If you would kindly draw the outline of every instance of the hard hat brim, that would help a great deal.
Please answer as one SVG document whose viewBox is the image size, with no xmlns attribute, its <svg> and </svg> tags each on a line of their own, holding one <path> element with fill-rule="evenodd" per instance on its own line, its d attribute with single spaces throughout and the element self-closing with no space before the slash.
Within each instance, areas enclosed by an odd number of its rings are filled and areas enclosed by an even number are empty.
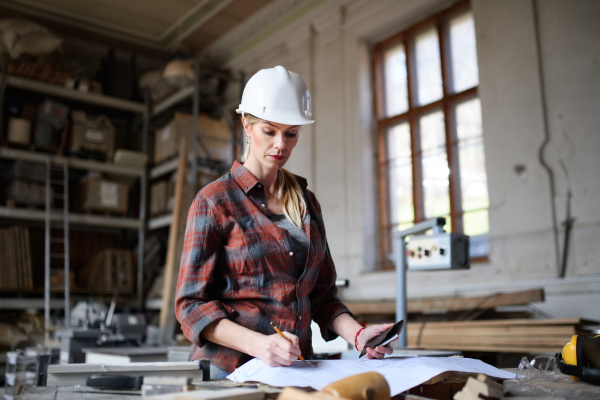
<svg viewBox="0 0 600 400">
<path fill-rule="evenodd" d="M 276 115 L 270 114 L 268 110 L 261 112 L 261 110 L 251 110 L 246 107 L 242 107 L 240 104 L 240 108 L 236 109 L 236 113 L 240 114 L 247 113 L 252 115 L 258 118 L 271 122 L 283 124 L 288 125 L 304 125 L 311 124 L 315 122 L 314 118 L 309 118 L 298 115 L 297 111 L 291 110 L 288 113 L 284 110 L 278 110 Z"/>
</svg>

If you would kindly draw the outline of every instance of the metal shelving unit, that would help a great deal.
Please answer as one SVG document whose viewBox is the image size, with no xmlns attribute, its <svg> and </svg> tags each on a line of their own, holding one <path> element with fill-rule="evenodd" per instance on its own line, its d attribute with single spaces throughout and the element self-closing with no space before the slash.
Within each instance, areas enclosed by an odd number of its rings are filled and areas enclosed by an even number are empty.
<svg viewBox="0 0 600 400">
<path fill-rule="evenodd" d="M 80 92 L 76 90 L 70 89 L 55 85 L 24 78 L 6 75 L 6 85 L 17 88 L 34 92 L 63 98 L 78 101 L 83 103 L 142 114 L 146 112 L 144 104 L 127 100 L 117 98 L 100 94 Z"/>
<path fill-rule="evenodd" d="M 45 284 L 44 303 L 45 313 L 48 318 L 50 308 L 55 308 L 56 301 L 50 299 L 49 276 L 49 228 L 52 223 L 61 222 L 67 235 L 69 225 L 76 225 L 117 228 L 139 230 L 138 259 L 138 304 L 143 308 L 143 287 L 144 245 L 146 230 L 147 169 L 116 165 L 110 162 L 101 162 L 70 157 L 65 157 L 9 148 L 0 148 L 0 158 L 33 162 L 47 165 L 47 169 L 59 167 L 64 168 L 65 182 L 68 182 L 68 169 L 77 169 L 140 178 L 140 210 L 138 219 L 106 216 L 70 212 L 65 208 L 64 212 L 53 211 L 48 208 L 49 200 L 45 211 L 4 207 L 0 207 L 0 218 L 15 219 L 31 221 L 44 221 L 46 226 L 45 267 L 46 280 Z M 0 131 L 3 126 L 3 117 L 4 91 L 7 86 L 15 88 L 111 109 L 135 113 L 143 116 L 143 151 L 147 153 L 147 141 L 149 129 L 149 120 L 152 114 L 149 102 L 141 103 L 93 93 L 86 93 L 42 82 L 9 75 L 6 73 L 7 59 L 6 54 L 1 54 L 0 89 Z M 65 270 L 65 314 L 69 314 L 69 273 L 68 240 L 65 240 L 64 266 Z M 0 308 L 12 307 L 21 308 L 34 303 L 39 304 L 39 300 L 33 302 L 22 299 L 0 299 Z M 64 198 L 68 200 L 68 187 L 65 186 Z M 46 189 L 50 182 L 47 180 Z M 45 190 L 48 196 L 49 190 Z"/>
<path fill-rule="evenodd" d="M 107 216 L 79 213 L 69 213 L 68 219 L 71 224 L 85 226 L 107 227 L 112 228 L 137 229 L 141 228 L 140 219 Z M 45 221 L 46 216 L 46 212 L 42 210 L 27 209 L 6 207 L 0 206 L 0 217 L 12 219 L 17 219 L 27 221 Z M 51 222 L 60 222 L 64 221 L 64 215 L 60 212 L 50 212 L 50 218 Z"/>
</svg>

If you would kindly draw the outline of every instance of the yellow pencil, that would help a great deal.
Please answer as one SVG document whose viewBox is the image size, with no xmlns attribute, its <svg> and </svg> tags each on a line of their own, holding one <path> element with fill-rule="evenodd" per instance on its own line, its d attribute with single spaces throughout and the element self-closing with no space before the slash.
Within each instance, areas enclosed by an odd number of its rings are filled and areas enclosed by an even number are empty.
<svg viewBox="0 0 600 400">
<path fill-rule="evenodd" d="M 279 335 L 291 343 L 291 340 L 287 338 L 277 326 L 272 322 L 270 322 L 271 325 Z M 299 355 L 299 359 L 305 362 L 306 364 L 306 362 L 302 355 Z"/>
</svg>

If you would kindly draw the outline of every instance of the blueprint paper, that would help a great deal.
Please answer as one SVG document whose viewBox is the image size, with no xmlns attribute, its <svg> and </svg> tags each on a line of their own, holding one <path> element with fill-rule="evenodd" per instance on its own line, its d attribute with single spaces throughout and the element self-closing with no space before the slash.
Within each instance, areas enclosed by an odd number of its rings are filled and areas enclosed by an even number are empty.
<svg viewBox="0 0 600 400">
<path fill-rule="evenodd" d="M 492 377 L 507 379 L 515 379 L 515 374 L 500 370 L 479 360 L 453 357 L 417 357 L 413 358 L 388 358 L 381 360 L 325 360 L 307 361 L 307 365 L 301 361 L 297 361 L 289 367 L 269 367 L 260 360 L 255 358 L 234 371 L 226 378 L 238 382 L 256 381 L 273 386 L 282 387 L 286 386 L 309 387 L 319 390 L 331 383 L 349 376 L 365 372 L 373 371 L 378 372 L 384 376 L 390 386 L 392 396 L 399 394 L 416 386 L 444 372 L 449 371 L 473 373 L 482 373 Z"/>
</svg>

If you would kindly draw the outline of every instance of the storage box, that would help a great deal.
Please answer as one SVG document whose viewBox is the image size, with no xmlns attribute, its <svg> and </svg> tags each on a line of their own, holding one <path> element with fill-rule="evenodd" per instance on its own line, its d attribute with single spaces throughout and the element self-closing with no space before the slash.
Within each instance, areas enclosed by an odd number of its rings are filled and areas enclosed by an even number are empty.
<svg viewBox="0 0 600 400">
<path fill-rule="evenodd" d="M 113 213 L 126 214 L 128 207 L 128 185 L 124 183 L 111 181 L 100 179 L 88 179 L 80 185 L 80 210 L 87 211 L 111 212 Z"/>
<path fill-rule="evenodd" d="M 167 181 L 163 180 L 155 183 L 151 186 L 150 193 L 150 216 L 156 216 L 167 212 Z"/>
<path fill-rule="evenodd" d="M 72 110 L 72 116 L 71 141 L 70 150 L 72 153 L 91 152 L 104 154 L 110 159 L 114 151 L 114 142 L 115 130 L 113 125 L 110 120 L 106 115 L 102 115 L 96 118 L 88 116 L 85 112 L 78 110 Z"/>
<path fill-rule="evenodd" d="M 37 117 L 38 122 L 42 121 L 52 126 L 56 130 L 61 130 L 64 125 L 69 111 L 69 107 L 63 104 L 51 99 L 47 98 L 42 102 L 38 108 Z"/>
<path fill-rule="evenodd" d="M 192 136 L 191 138 L 193 117 L 189 114 L 180 113 L 176 113 L 171 122 L 155 131 L 154 163 L 158 163 L 173 157 L 178 154 L 179 145 L 181 137 L 186 137 L 188 148 L 191 148 Z M 201 114 L 199 117 L 199 130 L 203 143 L 208 147 L 211 157 L 226 164 L 233 162 L 232 138 L 231 130 L 225 122 L 213 119 L 205 115 Z M 198 146 L 198 155 L 206 158 L 206 154 L 200 144 Z"/>
<path fill-rule="evenodd" d="M 29 182 L 15 178 L 10 184 L 7 191 L 7 199 L 8 203 L 17 203 L 31 205 L 45 205 L 46 201 L 46 188 L 44 184 Z M 53 197 L 54 191 L 52 187 L 50 187 L 50 196 Z"/>
<path fill-rule="evenodd" d="M 27 119 L 19 118 L 10 118 L 8 122 L 8 135 L 7 133 L 8 142 L 22 144 L 27 145 L 30 141 L 31 123 Z"/>
</svg>

